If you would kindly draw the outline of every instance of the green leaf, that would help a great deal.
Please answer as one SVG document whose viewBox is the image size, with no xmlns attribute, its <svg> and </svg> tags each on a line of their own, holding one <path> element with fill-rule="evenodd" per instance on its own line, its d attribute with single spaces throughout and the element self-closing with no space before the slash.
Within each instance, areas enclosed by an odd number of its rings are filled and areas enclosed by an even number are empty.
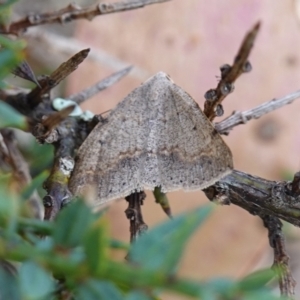
<svg viewBox="0 0 300 300">
<path fill-rule="evenodd" d="M 79 300 L 124 300 L 124 299 L 121 293 L 117 288 L 117 287 L 110 282 L 103 281 L 99 281 L 92 279 L 91 279 L 79 286 L 76 293 L 76 299 Z"/>
<path fill-rule="evenodd" d="M 139 238 L 136 243 L 134 243 L 129 253 L 129 260 L 135 264 L 142 266 L 150 270 L 160 270 L 166 272 L 173 272 L 179 261 L 183 252 L 185 245 L 192 234 L 197 228 L 200 225 L 206 220 L 211 211 L 211 206 L 206 206 L 184 214 L 172 220 L 166 222 L 158 226 Z"/>
<path fill-rule="evenodd" d="M 46 144 L 42 145 L 39 144 L 30 136 L 27 141 L 27 143 L 21 144 L 22 150 L 26 159 L 26 161 L 30 164 L 30 168 L 32 172 L 34 175 L 32 176 L 36 176 L 53 165 L 53 145 Z"/>
<path fill-rule="evenodd" d="M 19 62 L 17 55 L 14 50 L 10 49 L 4 49 L 0 51 L 0 78 L 2 79 L 9 74 L 12 69 L 14 69 Z"/>
<path fill-rule="evenodd" d="M 0 11 L 5 10 L 10 6 L 19 1 L 17 0 L 8 0 L 4 2 L 2 2 L 2 4 L 0 6 Z"/>
<path fill-rule="evenodd" d="M 153 300 L 153 298 L 147 295 L 143 292 L 139 291 L 134 291 L 132 292 L 126 296 L 125 300 Z"/>
<path fill-rule="evenodd" d="M 18 284 L 15 276 L 6 271 L 5 270 L 1 265 L 0 272 L 0 298 L 2 299 L 17 300 L 21 300 L 21 298 Z"/>
<path fill-rule="evenodd" d="M 238 287 L 243 291 L 250 290 L 257 290 L 266 286 L 266 284 L 276 276 L 276 273 L 271 269 L 264 269 L 253 273 L 249 275 L 243 279 L 238 283 Z"/>
<path fill-rule="evenodd" d="M 76 247 L 82 242 L 85 235 L 96 217 L 92 212 L 90 208 L 87 206 L 83 200 L 80 199 L 71 203 L 65 208 L 60 212 L 55 222 L 53 237 L 55 244 L 65 247 Z"/>
<path fill-rule="evenodd" d="M 236 283 L 232 280 L 225 278 L 214 278 L 207 283 L 206 287 L 211 290 L 216 294 L 224 296 L 227 296 L 235 292 L 236 288 Z"/>
<path fill-rule="evenodd" d="M 9 74 L 12 69 L 18 64 L 18 61 L 16 55 L 14 51 L 10 49 L 4 49 L 0 51 L 0 78 L 2 79 Z"/>
<path fill-rule="evenodd" d="M 257 291 L 254 291 L 247 293 L 241 295 L 241 293 L 238 293 L 237 297 L 244 300 L 292 300 L 289 298 L 281 296 L 283 297 L 281 297 L 274 295 L 271 291 L 267 290 L 261 290 Z"/>
<path fill-rule="evenodd" d="M 52 222 L 48 221 L 41 220 L 37 219 L 22 217 L 18 217 L 18 226 L 24 230 L 25 230 L 29 232 L 33 232 L 37 234 L 45 236 L 50 235 L 52 234 L 53 230 L 54 227 Z"/>
<path fill-rule="evenodd" d="M 10 190 L 9 186 L 11 185 L 12 176 L 10 174 L 8 175 L 2 175 L 1 173 L 0 178 L 0 218 L 2 218 L 9 219 L 12 215 L 16 216 L 18 214 L 19 208 L 18 198 L 17 194 Z"/>
<path fill-rule="evenodd" d="M 21 114 L 9 105 L 2 101 L 0 101 L 0 128 L 11 127 L 17 128 L 21 129 L 26 130 L 28 124 L 27 123 L 26 117 Z M 0 56 L 1 58 L 1 54 L 0 52 Z"/>
<path fill-rule="evenodd" d="M 25 52 L 21 50 L 27 45 L 23 41 L 17 40 L 19 41 L 14 41 L 5 37 L 2 35 L 0 35 L 0 43 L 1 47 L 0 54 L 0 88 L 3 88 L 6 84 L 1 80 L 10 73 L 12 69 L 16 67 L 24 58 Z M 0 23 L 6 25 L 10 23 L 9 17 L 10 13 L 10 7 L 0 11 Z"/>
<path fill-rule="evenodd" d="M 104 267 L 105 268 L 108 256 L 109 244 L 108 232 L 107 225 L 105 220 L 106 219 L 102 217 L 97 220 L 92 226 L 86 234 L 84 241 L 84 248 L 85 250 L 87 263 L 89 267 L 93 274 L 100 274 Z"/>
<path fill-rule="evenodd" d="M 22 199 L 25 200 L 29 199 L 32 194 L 37 188 L 42 186 L 43 182 L 47 179 L 49 175 L 49 171 L 45 170 L 33 179 L 31 183 L 26 187 L 23 190 L 21 194 Z"/>
<path fill-rule="evenodd" d="M 176 292 L 193 297 L 197 297 L 202 296 L 205 289 L 206 285 L 196 282 L 188 280 L 182 280 L 178 279 L 174 276 L 165 273 L 160 270 L 156 271 L 149 270 L 135 266 L 110 260 L 107 265 L 103 278 L 107 279 L 114 282 L 124 290 L 129 291 L 128 288 L 135 289 L 139 288 L 143 289 L 147 289 L 151 288 L 156 289 L 163 289 L 172 291 Z M 209 299 L 213 298 L 205 298 L 205 300 Z"/>
<path fill-rule="evenodd" d="M 115 240 L 110 240 L 110 247 L 114 249 L 125 250 L 125 251 L 129 251 L 130 247 L 131 246 L 127 243 L 121 241 Z"/>
<path fill-rule="evenodd" d="M 24 263 L 21 267 L 19 273 L 20 286 L 23 299 L 30 300 L 37 300 L 48 299 L 47 296 L 54 291 L 54 282 L 51 276 L 47 272 L 34 262 L 30 261 Z"/>
<path fill-rule="evenodd" d="M 1 225 L 7 229 L 6 233 L 10 232 L 11 233 L 16 229 L 17 221 L 17 217 L 19 213 L 20 205 L 19 200 L 17 194 L 14 193 L 9 190 L 9 186 L 4 184 L 9 182 L 9 178 L 5 176 L 0 176 L 0 219 Z"/>
</svg>

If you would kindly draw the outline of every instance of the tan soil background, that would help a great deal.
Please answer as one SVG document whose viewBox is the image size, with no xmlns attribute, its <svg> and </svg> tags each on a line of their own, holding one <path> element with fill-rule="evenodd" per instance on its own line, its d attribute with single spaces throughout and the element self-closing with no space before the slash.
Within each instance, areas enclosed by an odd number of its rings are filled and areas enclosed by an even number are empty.
<svg viewBox="0 0 300 300">
<path fill-rule="evenodd" d="M 277 97 L 283 96 L 300 88 L 300 21 L 297 12 L 298 2 L 290 0 L 225 0 L 174 0 L 161 4 L 148 6 L 142 9 L 99 17 L 90 22 L 84 20 L 72 23 L 69 27 L 84 48 L 91 48 L 91 59 L 84 62 L 67 82 L 67 94 L 78 92 L 124 66 L 131 65 L 136 66 L 133 72 L 119 83 L 85 103 L 83 107 L 96 113 L 100 113 L 112 108 L 134 88 L 141 84 L 144 80 L 159 71 L 167 72 L 176 83 L 184 89 L 203 107 L 205 91 L 217 85 L 220 66 L 225 63 L 231 64 L 245 34 L 259 19 L 263 24 L 250 58 L 253 68 L 252 72 L 244 75 L 236 82 L 234 92 L 224 102 L 225 117 L 235 110 L 245 110 Z M 217 207 L 205 225 L 194 235 L 187 248 L 180 267 L 180 274 L 197 280 L 219 276 L 241 277 L 256 268 L 271 264 L 272 259 L 265 230 L 260 220 L 235 206 Z M 258 120 L 236 128 L 224 139 L 232 151 L 236 169 L 273 180 L 282 180 L 300 169 L 300 101 L 291 104 Z M 125 201 L 118 201 L 112 204 L 109 212 L 113 236 L 125 241 L 129 239 L 129 225 L 124 213 L 126 206 Z M 170 193 L 169 197 L 174 214 L 193 209 L 208 202 L 203 193 L 200 191 L 191 193 Z M 150 228 L 167 218 L 155 202 L 150 193 L 143 206 L 144 218 Z M 298 271 L 297 266 L 298 230 L 287 226 L 288 236 L 292 237 L 290 249 L 296 279 Z M 56 48 L 49 47 L 43 52 L 46 57 L 55 55 Z"/>
</svg>

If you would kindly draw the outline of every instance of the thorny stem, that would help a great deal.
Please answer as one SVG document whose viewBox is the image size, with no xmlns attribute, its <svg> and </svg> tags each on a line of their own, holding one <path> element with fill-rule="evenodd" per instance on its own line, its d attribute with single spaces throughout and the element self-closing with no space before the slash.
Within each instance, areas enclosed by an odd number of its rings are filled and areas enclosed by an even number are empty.
<svg viewBox="0 0 300 300">
<path fill-rule="evenodd" d="M 71 96 L 67 98 L 73 101 L 74 101 L 78 104 L 80 104 L 89 99 L 95 95 L 99 92 L 111 86 L 116 83 L 129 73 L 131 71 L 132 67 L 131 66 L 119 71 L 100 81 L 88 88 L 75 95 L 71 95 Z"/>
<path fill-rule="evenodd" d="M 12 23 L 8 26 L 3 26 L 0 29 L 0 33 L 5 34 L 13 34 L 18 35 L 26 31 L 30 27 L 46 24 L 55 23 L 62 24 L 70 22 L 79 19 L 84 19 L 91 20 L 95 17 L 101 15 L 119 12 L 141 8 L 147 5 L 166 2 L 171 0 L 132 0 L 130 1 L 126 1 L 111 3 L 102 3 L 92 6 L 83 8 L 76 4 L 70 4 L 66 7 L 57 11 L 44 13 L 40 14 L 32 14 L 16 22 Z"/>
<path fill-rule="evenodd" d="M 204 107 L 204 113 L 211 122 L 216 116 L 223 116 L 223 109 L 221 105 L 222 102 L 229 93 L 233 92 L 234 88 L 234 83 L 237 78 L 243 73 L 251 71 L 251 66 L 248 60 L 249 55 L 260 27 L 260 23 L 257 23 L 249 33 L 245 37 L 240 48 L 236 57 L 235 57 L 233 66 L 227 65 L 227 64 L 221 67 L 221 78 L 216 89 L 212 89 L 206 92 L 205 97 L 206 99 Z"/>
<path fill-rule="evenodd" d="M 252 109 L 246 111 L 240 112 L 234 112 L 232 115 L 220 122 L 215 124 L 216 130 L 221 134 L 228 134 L 230 130 L 237 126 L 241 124 L 245 124 L 249 121 L 253 119 L 257 119 L 266 114 L 284 106 L 291 103 L 296 99 L 300 98 L 300 91 L 295 92 L 281 98 L 271 100 L 260 105 Z"/>
</svg>

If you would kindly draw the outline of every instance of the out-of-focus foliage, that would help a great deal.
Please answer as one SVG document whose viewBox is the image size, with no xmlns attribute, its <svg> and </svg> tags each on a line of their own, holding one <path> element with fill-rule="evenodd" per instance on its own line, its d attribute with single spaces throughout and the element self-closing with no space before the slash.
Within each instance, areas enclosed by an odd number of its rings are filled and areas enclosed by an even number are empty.
<svg viewBox="0 0 300 300">
<path fill-rule="evenodd" d="M 27 124 L 26 117 L 22 115 L 13 108 L 4 102 L 0 100 L 0 128 L 11 127 L 22 129 L 26 129 L 27 128 Z"/>
<path fill-rule="evenodd" d="M 8 26 L 10 22 L 12 12 L 12 8 L 13 4 L 17 2 L 19 0 L 3 0 L 2 2 L 1 0 L 0 11 L 0 24 L 4 26 Z"/>
<path fill-rule="evenodd" d="M 25 42 L 23 41 L 13 41 L 1 35 L 0 36 L 0 86 L 1 88 L 5 87 L 3 80 L 16 66 L 24 60 L 24 52 L 23 50 L 25 46 Z M 0 11 L 1 13 L 1 8 Z"/>
<path fill-rule="evenodd" d="M 3 184 L 0 189 L 0 257 L 1 261 L 0 274 L 0 293 L 2 299 L 59 299 L 60 291 L 69 292 L 74 299 L 83 299 L 87 300 L 100 299 L 156 299 L 158 291 L 169 291 L 189 296 L 195 299 L 279 299 L 270 294 L 265 284 L 275 276 L 272 270 L 261 271 L 239 281 L 232 281 L 228 279 L 216 279 L 206 282 L 197 282 L 179 278 L 176 274 L 176 270 L 188 239 L 196 228 L 200 226 L 210 214 L 211 206 L 206 206 L 184 214 L 157 226 L 140 238 L 131 247 L 110 239 L 108 232 L 108 225 L 104 213 L 93 213 L 91 208 L 82 200 L 75 201 L 62 210 L 57 219 L 53 222 L 42 221 L 25 217 L 22 213 L 23 200 L 16 195 L 9 192 Z M 116 262 L 110 256 L 111 248 L 116 248 L 124 252 L 124 262 Z M 4 266 L 17 263 L 16 272 L 12 272 Z"/>
</svg>

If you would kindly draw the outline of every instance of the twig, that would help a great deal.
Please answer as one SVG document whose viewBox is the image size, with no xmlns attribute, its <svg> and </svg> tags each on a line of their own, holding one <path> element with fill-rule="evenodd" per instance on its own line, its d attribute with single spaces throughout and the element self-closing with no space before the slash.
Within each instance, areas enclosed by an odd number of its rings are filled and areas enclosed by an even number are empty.
<svg viewBox="0 0 300 300">
<path fill-rule="evenodd" d="M 295 294 L 294 290 L 296 283 L 291 273 L 289 266 L 289 257 L 286 251 L 284 239 L 282 231 L 282 224 L 278 218 L 268 215 L 264 215 L 266 216 L 261 216 L 265 226 L 268 229 L 270 246 L 274 249 L 274 262 L 273 267 L 278 275 L 279 281 L 279 285 L 281 296 L 289 297 L 289 299 L 294 299 Z"/>
<path fill-rule="evenodd" d="M 270 215 L 284 220 L 296 226 L 300 227 L 300 189 L 292 188 L 299 184 L 298 173 L 295 175 L 295 179 L 291 182 L 287 181 L 272 181 L 268 180 L 241 172 L 242 171 L 233 170 L 233 172 L 222 179 L 214 185 L 204 190 L 205 193 L 209 200 L 228 205 L 232 203 L 246 210 L 253 215 Z"/>
<path fill-rule="evenodd" d="M 86 100 L 90 98 L 99 92 L 111 86 L 120 80 L 129 73 L 132 68 L 132 66 L 131 66 L 117 72 L 102 80 L 98 82 L 94 85 L 84 90 L 77 94 L 76 94 L 69 97 L 67 98 L 74 101 L 78 104 L 82 103 Z"/>
<path fill-rule="evenodd" d="M 35 108 L 41 101 L 41 96 L 48 93 L 48 92 L 74 71 L 76 70 L 78 66 L 87 56 L 90 50 L 91 49 L 84 49 L 70 58 L 70 59 L 59 66 L 49 77 L 44 80 L 40 82 L 41 88 L 37 87 L 34 89 L 27 95 L 28 103 L 31 108 Z"/>
<path fill-rule="evenodd" d="M 238 125 L 248 123 L 246 122 L 253 119 L 257 119 L 266 114 L 293 102 L 295 100 L 300 98 L 300 90 L 290 94 L 284 97 L 266 102 L 252 109 L 242 112 L 234 112 L 232 115 L 220 122 L 215 124 L 216 130 L 221 134 L 226 134 L 233 128 Z"/>
<path fill-rule="evenodd" d="M 235 58 L 233 66 L 227 65 L 227 64 L 221 67 L 221 79 L 216 89 L 212 89 L 206 92 L 205 97 L 206 99 L 204 107 L 204 113 L 211 122 L 216 116 L 223 116 L 223 109 L 221 105 L 226 96 L 234 90 L 234 83 L 237 78 L 243 73 L 251 71 L 251 66 L 248 60 L 249 55 L 260 27 L 260 23 L 257 23 L 249 33 L 245 37 L 240 48 L 236 57 Z"/>
<path fill-rule="evenodd" d="M 137 192 L 130 195 L 125 198 L 128 203 L 128 207 L 125 212 L 126 216 L 130 221 L 130 242 L 132 243 L 142 234 L 147 231 L 148 227 L 143 220 L 142 212 L 141 210 L 141 206 L 146 196 L 144 192 Z"/>
<path fill-rule="evenodd" d="M 147 5 L 166 2 L 171 0 L 133 0 L 131 1 L 126 1 L 111 3 L 101 3 L 95 6 L 91 6 L 86 8 L 83 8 L 76 4 L 71 4 L 64 8 L 57 11 L 44 13 L 40 14 L 32 14 L 20 20 L 10 24 L 6 29 L 4 25 L 0 30 L 0 33 L 5 34 L 13 34 L 18 35 L 26 30 L 31 27 L 44 24 L 57 23 L 62 24 L 73 21 L 73 20 L 82 19 L 92 20 L 96 16 L 130 10 L 141 8 Z"/>
</svg>

